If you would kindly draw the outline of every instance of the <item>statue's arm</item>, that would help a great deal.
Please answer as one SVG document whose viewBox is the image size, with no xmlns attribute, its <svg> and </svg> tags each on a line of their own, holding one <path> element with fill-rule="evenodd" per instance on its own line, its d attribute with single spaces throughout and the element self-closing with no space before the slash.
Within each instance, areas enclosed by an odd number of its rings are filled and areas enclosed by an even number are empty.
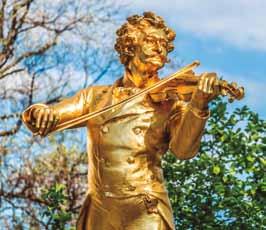
<svg viewBox="0 0 266 230">
<path fill-rule="evenodd" d="M 202 137 L 205 125 L 210 113 L 208 109 L 208 103 L 212 100 L 217 96 L 215 89 L 217 78 L 216 73 L 204 73 L 200 78 L 197 88 L 192 97 L 191 101 L 187 104 L 181 102 L 177 102 L 176 107 L 171 111 L 174 111 L 173 116 L 171 116 L 168 127 L 170 138 L 169 149 L 175 154 L 177 158 L 182 159 L 190 159 L 196 155 L 200 146 L 201 137 Z"/>
<path fill-rule="evenodd" d="M 22 115 L 22 119 L 25 124 L 33 133 L 37 133 L 43 136 L 48 135 L 49 131 L 53 129 L 58 125 L 62 123 L 83 115 L 89 112 L 89 110 L 92 94 L 92 88 L 87 88 L 89 89 L 84 89 L 80 91 L 75 95 L 73 97 L 67 98 L 63 100 L 58 103 L 50 105 L 40 104 L 35 104 L 31 106 L 24 111 Z"/>
<path fill-rule="evenodd" d="M 199 110 L 193 107 L 189 104 L 186 104 L 181 102 L 177 102 L 175 106 L 175 113 L 171 116 L 168 124 L 168 128 L 170 136 L 169 148 L 174 155 L 179 159 L 189 159 L 194 157 L 197 153 L 200 146 L 200 143 L 206 122 L 209 116 L 209 110 Z"/>
</svg>

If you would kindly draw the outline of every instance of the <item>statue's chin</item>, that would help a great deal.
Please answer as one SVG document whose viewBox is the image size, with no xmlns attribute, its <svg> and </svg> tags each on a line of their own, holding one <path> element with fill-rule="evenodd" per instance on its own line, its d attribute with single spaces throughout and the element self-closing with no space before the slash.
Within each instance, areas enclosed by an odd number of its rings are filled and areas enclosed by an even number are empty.
<svg viewBox="0 0 266 230">
<path fill-rule="evenodd" d="M 165 64 L 160 61 L 152 60 L 154 61 L 151 61 L 147 62 L 148 67 L 148 71 L 150 69 L 151 72 L 155 72 L 162 68 L 164 65 Z"/>
<path fill-rule="evenodd" d="M 163 60 L 159 57 L 154 57 L 146 59 L 146 63 L 150 65 L 151 66 L 157 67 L 159 69 L 163 67 L 164 66 L 164 62 L 161 61 Z"/>
</svg>

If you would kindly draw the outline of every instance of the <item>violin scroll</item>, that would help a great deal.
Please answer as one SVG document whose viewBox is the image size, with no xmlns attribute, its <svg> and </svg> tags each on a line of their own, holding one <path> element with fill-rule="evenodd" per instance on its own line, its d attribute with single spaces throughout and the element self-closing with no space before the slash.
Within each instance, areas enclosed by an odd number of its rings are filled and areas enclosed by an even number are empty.
<svg viewBox="0 0 266 230">
<path fill-rule="evenodd" d="M 237 83 L 236 82 L 228 83 L 227 81 L 223 80 L 219 80 L 220 95 L 221 94 L 223 96 L 228 96 L 229 98 L 228 100 L 231 104 L 235 99 L 237 100 L 241 100 L 244 96 L 244 87 L 238 87 Z"/>
</svg>

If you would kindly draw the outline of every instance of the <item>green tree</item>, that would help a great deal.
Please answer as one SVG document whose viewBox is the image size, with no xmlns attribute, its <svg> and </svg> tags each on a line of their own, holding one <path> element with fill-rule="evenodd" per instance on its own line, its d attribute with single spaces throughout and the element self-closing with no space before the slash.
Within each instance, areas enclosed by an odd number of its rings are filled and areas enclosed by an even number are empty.
<svg viewBox="0 0 266 230">
<path fill-rule="evenodd" d="M 265 168 L 266 162 L 264 156 L 266 148 L 266 122 L 258 117 L 258 114 L 252 111 L 246 106 L 229 113 L 227 107 L 227 103 L 220 100 L 218 100 L 212 104 L 212 113 L 203 137 L 201 147 L 197 156 L 193 159 L 185 161 L 178 160 L 170 153 L 166 154 L 163 163 L 164 171 L 171 202 L 173 207 L 176 225 L 177 229 L 264 229 L 266 222 L 265 202 L 266 192 Z"/>
<path fill-rule="evenodd" d="M 56 183 L 48 189 L 43 190 L 42 197 L 44 200 L 49 202 L 49 205 L 45 206 L 44 210 L 42 214 L 43 217 L 47 217 L 49 220 L 49 225 L 52 229 L 56 230 L 57 229 L 65 229 L 65 227 L 72 218 L 72 213 L 66 209 L 66 203 L 68 202 L 66 192 L 66 186 L 62 184 L 58 184 Z"/>
</svg>

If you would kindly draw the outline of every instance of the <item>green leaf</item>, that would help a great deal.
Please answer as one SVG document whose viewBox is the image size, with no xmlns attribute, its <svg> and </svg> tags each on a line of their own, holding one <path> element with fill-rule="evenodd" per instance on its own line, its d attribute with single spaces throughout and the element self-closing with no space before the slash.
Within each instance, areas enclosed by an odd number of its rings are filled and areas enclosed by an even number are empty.
<svg viewBox="0 0 266 230">
<path fill-rule="evenodd" d="M 220 172 L 221 171 L 219 166 L 215 165 L 217 166 L 214 166 L 212 172 L 216 175 L 218 175 Z"/>
<path fill-rule="evenodd" d="M 255 161 L 255 158 L 249 155 L 248 155 L 246 159 L 248 160 L 246 161 L 253 162 Z"/>
</svg>

